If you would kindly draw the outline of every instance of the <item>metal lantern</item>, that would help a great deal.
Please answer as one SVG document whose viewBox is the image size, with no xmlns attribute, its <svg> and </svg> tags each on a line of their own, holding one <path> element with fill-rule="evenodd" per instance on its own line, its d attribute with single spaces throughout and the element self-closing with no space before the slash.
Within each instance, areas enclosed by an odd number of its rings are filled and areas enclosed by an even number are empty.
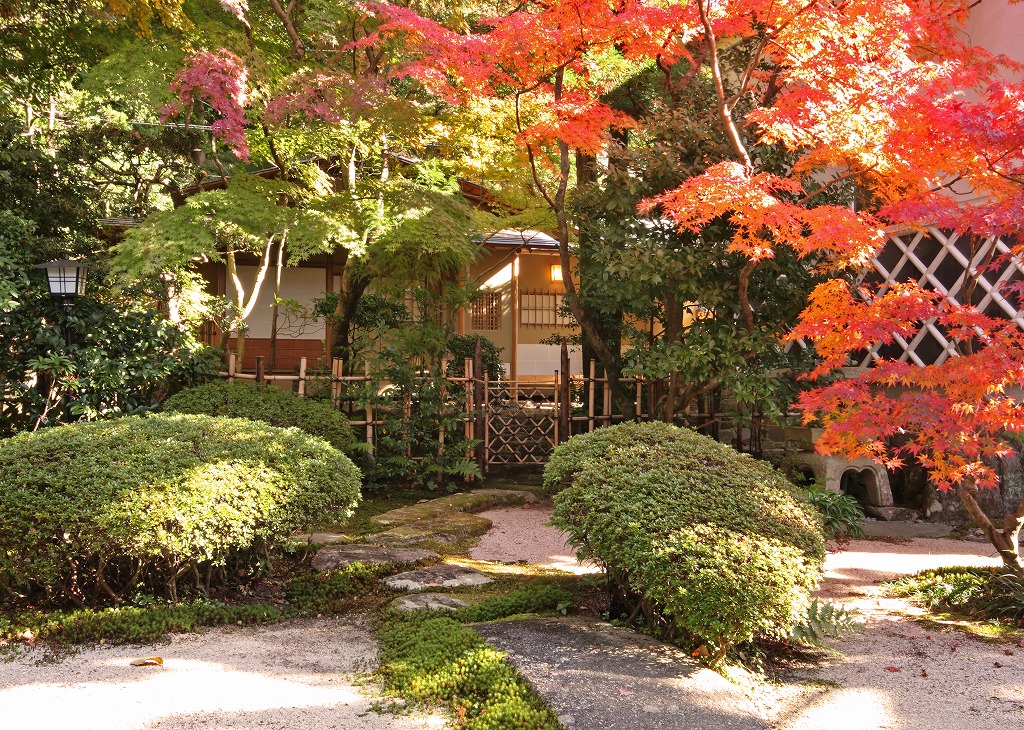
<svg viewBox="0 0 1024 730">
<path fill-rule="evenodd" d="M 81 262 L 67 259 L 63 259 L 36 265 L 36 268 L 46 269 L 49 290 L 52 297 L 61 300 L 66 309 L 72 307 L 77 297 L 84 294 L 87 270 L 89 266 Z"/>
</svg>

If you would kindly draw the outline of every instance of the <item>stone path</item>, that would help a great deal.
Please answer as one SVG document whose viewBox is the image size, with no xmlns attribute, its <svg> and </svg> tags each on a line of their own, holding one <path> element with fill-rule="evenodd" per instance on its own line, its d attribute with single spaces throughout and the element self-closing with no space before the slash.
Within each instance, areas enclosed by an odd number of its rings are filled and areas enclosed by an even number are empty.
<svg viewBox="0 0 1024 730">
<path fill-rule="evenodd" d="M 632 631 L 574 619 L 526 619 L 473 626 L 493 646 L 508 653 L 509 659 L 558 715 L 563 726 L 569 730 L 763 730 L 769 727 L 737 687 L 711 670 L 702 667 L 683 652 Z"/>
</svg>

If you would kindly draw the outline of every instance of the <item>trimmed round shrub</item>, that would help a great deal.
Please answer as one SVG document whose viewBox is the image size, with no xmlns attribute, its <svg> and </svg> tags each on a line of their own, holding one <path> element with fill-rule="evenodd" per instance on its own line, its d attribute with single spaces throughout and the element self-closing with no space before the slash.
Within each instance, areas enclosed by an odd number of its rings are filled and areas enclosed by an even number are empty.
<svg viewBox="0 0 1024 730">
<path fill-rule="evenodd" d="M 769 465 L 690 430 L 661 423 L 627 423 L 572 438 L 554 452 L 544 472 L 548 489 L 564 487 L 556 496 L 553 524 L 567 532 L 580 557 L 596 560 L 606 567 L 616 611 L 635 613 L 679 643 L 693 648 L 704 647 L 716 662 L 731 645 L 762 637 L 786 637 L 820 578 L 824 555 L 821 519 L 793 485 Z"/>
<path fill-rule="evenodd" d="M 347 457 L 324 440 L 295 429 L 283 429 L 248 420 L 185 415 L 154 415 L 64 426 L 0 440 L 0 585 L 23 596 L 45 593 L 51 602 L 83 605 L 119 599 L 141 591 L 176 599 L 181 585 L 199 591 L 267 557 L 268 550 L 297 530 L 348 518 L 360 498 L 360 473 Z"/>
<path fill-rule="evenodd" d="M 353 431 L 344 414 L 327 403 L 301 397 L 291 392 L 281 390 L 271 385 L 258 385 L 250 382 L 218 380 L 181 391 L 164 402 L 164 411 L 202 415 L 222 416 L 254 420 L 281 427 L 296 427 L 324 439 L 340 450 L 350 454 L 355 443 Z"/>
</svg>

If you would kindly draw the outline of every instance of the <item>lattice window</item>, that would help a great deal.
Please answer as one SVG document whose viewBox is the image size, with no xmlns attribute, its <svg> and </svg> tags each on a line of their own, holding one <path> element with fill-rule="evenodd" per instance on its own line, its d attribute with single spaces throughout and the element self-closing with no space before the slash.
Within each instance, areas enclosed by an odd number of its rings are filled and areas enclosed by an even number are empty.
<svg viewBox="0 0 1024 730">
<path fill-rule="evenodd" d="M 931 228 L 924 231 L 890 234 L 884 250 L 871 262 L 874 269 L 865 279 L 867 283 L 880 285 L 879 293 L 883 293 L 896 282 L 917 281 L 922 288 L 939 292 L 950 301 L 960 304 L 965 294 L 965 286 L 973 273 L 977 273 L 977 285 L 973 293 L 973 304 L 988 315 L 1011 319 L 1024 330 L 1024 315 L 1015 297 L 1006 291 L 1006 285 L 1024 280 L 1024 270 L 1019 259 L 1007 257 L 1010 247 L 1004 240 L 992 238 L 977 242 L 952 232 Z M 865 353 L 857 365 L 866 366 L 878 356 L 923 365 L 941 363 L 956 352 L 946 335 L 934 322 L 928 322 L 909 340 L 898 335 L 890 345 L 876 346 Z M 984 266 L 991 258 L 999 263 L 995 266 Z"/>
<path fill-rule="evenodd" d="M 535 291 L 523 291 L 520 295 L 520 324 L 524 327 L 549 328 L 560 327 L 574 327 L 573 317 L 562 314 L 563 300 L 563 294 L 558 293 Z"/>
<path fill-rule="evenodd" d="M 472 303 L 471 316 L 471 325 L 473 330 L 483 330 L 496 331 L 501 330 L 502 312 L 502 301 L 500 292 L 484 292 Z"/>
</svg>

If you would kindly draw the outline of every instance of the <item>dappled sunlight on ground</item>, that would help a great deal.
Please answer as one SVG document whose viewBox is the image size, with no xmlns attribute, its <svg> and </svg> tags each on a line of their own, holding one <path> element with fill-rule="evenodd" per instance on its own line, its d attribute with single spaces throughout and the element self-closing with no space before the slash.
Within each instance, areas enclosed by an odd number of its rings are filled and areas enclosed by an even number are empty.
<svg viewBox="0 0 1024 730">
<path fill-rule="evenodd" d="M 336 620 L 296 621 L 270 627 L 211 630 L 201 635 L 171 637 L 169 642 L 145 646 L 100 647 L 88 649 L 57 663 L 39 663 L 32 652 L 9 664 L 0 664 L 0 707 L 4 708 L 3 728 L 110 730 L 136 728 L 335 728 L 339 730 L 415 730 L 444 727 L 444 718 L 438 715 L 398 717 L 379 715 L 371 710 L 372 699 L 355 685 L 353 673 L 369 669 L 375 647 L 365 629 Z M 130 666 L 133 659 L 160 655 L 163 666 Z"/>
</svg>

